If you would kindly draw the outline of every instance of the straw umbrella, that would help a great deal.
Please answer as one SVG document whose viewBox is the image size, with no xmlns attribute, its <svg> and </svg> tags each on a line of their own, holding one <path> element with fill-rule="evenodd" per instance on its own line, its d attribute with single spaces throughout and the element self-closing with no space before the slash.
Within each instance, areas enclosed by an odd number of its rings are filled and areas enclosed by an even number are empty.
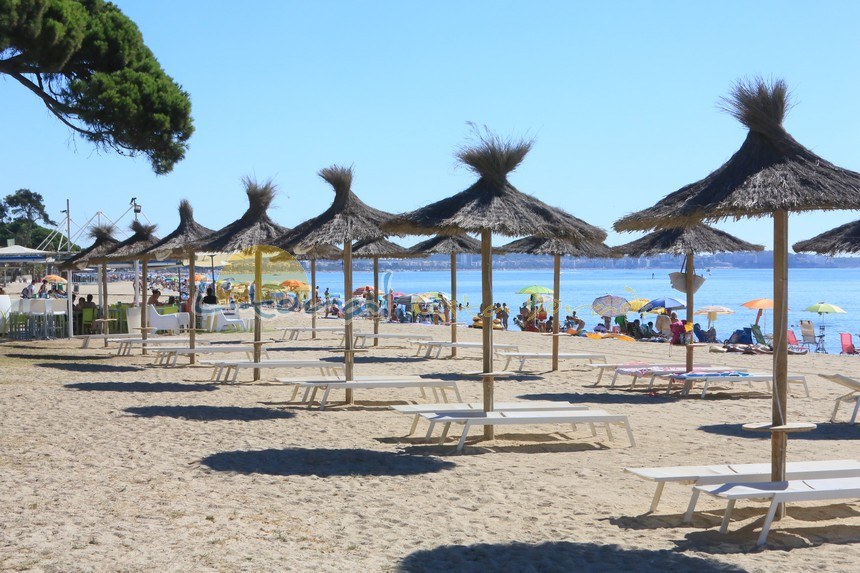
<svg viewBox="0 0 860 573">
<path fill-rule="evenodd" d="M 792 248 L 796 252 L 811 252 L 831 256 L 846 253 L 860 253 L 860 219 L 840 226 L 820 234 L 807 240 L 795 243 Z"/>
<path fill-rule="evenodd" d="M 132 261 L 140 258 L 140 254 L 159 240 L 155 235 L 156 225 L 146 224 L 133 220 L 130 226 L 132 235 L 116 245 L 114 249 L 95 257 L 90 257 L 91 262 L 101 263 L 102 276 L 104 285 L 104 291 L 103 306 L 106 319 L 109 319 L 109 308 L 107 298 L 107 280 L 106 265 L 110 262 Z M 141 286 L 146 290 L 145 276 L 146 272 L 144 266 L 144 281 Z M 143 353 L 147 351 L 144 346 Z"/>
<path fill-rule="evenodd" d="M 373 280 L 374 296 L 377 303 L 373 318 L 374 324 L 374 334 L 379 333 L 379 258 L 386 258 L 391 259 L 406 258 L 412 256 L 409 250 L 388 240 L 383 238 L 377 239 L 369 239 L 356 242 L 353 248 L 353 258 L 362 259 L 373 259 Z M 379 340 L 374 338 L 373 345 L 378 346 Z M 392 311 L 389 307 L 389 313 Z"/>
<path fill-rule="evenodd" d="M 787 371 L 787 304 L 788 212 L 796 211 L 860 209 L 860 174 L 840 168 L 819 157 L 793 139 L 781 125 L 789 106 L 787 85 L 781 80 L 770 83 L 757 79 L 736 84 L 729 98 L 724 99 L 724 107 L 750 130 L 743 145 L 726 163 L 705 178 L 668 195 L 650 208 L 624 217 L 615 223 L 616 231 L 648 230 L 691 225 L 703 221 L 718 221 L 723 219 L 774 216 L 774 383 L 772 417 L 772 480 L 784 482 L 787 436 L 781 429 L 786 425 Z"/>
<path fill-rule="evenodd" d="M 320 215 L 302 223 L 289 233 L 278 239 L 274 244 L 282 249 L 300 254 L 320 245 L 343 244 L 344 276 L 344 297 L 352 296 L 352 273 L 353 241 L 358 241 L 383 238 L 384 234 L 380 228 L 381 224 L 391 219 L 392 215 L 370 207 L 361 201 L 351 190 L 353 175 L 353 168 L 335 165 L 319 170 L 319 176 L 333 187 L 335 195 L 332 205 Z M 346 303 L 345 308 L 345 378 L 352 381 L 354 360 L 352 315 L 354 311 L 354 304 Z M 347 390 L 346 403 L 353 403 L 352 390 Z"/>
<path fill-rule="evenodd" d="M 402 215 L 385 228 L 395 234 L 429 234 L 461 235 L 465 233 L 481 234 L 482 279 L 483 355 L 483 403 L 485 411 L 492 411 L 494 382 L 492 352 L 492 233 L 515 237 L 533 234 L 565 237 L 575 241 L 603 241 L 606 237 L 605 232 L 516 189 L 507 179 L 507 175 L 519 165 L 532 147 L 532 141 L 506 140 L 487 131 L 476 134 L 478 141 L 473 145 L 463 147 L 456 153 L 458 160 L 479 176 L 478 181 L 467 189 L 453 196 Z M 485 426 L 484 438 L 492 439 L 494 432 L 493 426 Z"/>
<path fill-rule="evenodd" d="M 450 289 L 451 299 L 451 343 L 457 343 L 457 315 L 458 309 L 456 271 L 457 263 L 456 259 L 458 254 L 477 254 L 481 252 L 481 242 L 467 235 L 436 235 L 411 247 L 409 252 L 415 255 L 423 255 L 446 254 L 450 256 L 451 285 Z M 452 345 L 451 352 L 452 357 L 457 357 L 457 348 Z"/>
<path fill-rule="evenodd" d="M 261 301 L 262 287 L 262 256 L 264 251 L 273 250 L 270 246 L 275 239 L 290 230 L 274 222 L 267 213 L 277 191 L 276 185 L 270 180 L 260 183 L 249 177 L 243 177 L 242 182 L 249 200 L 249 207 L 240 218 L 215 232 L 195 246 L 198 252 L 232 253 L 239 251 L 251 251 L 255 257 L 255 298 L 252 302 L 255 310 L 254 335 L 254 361 L 259 362 L 261 358 L 261 336 L 262 326 L 259 306 Z M 255 367 L 253 377 L 255 381 L 260 379 L 260 370 Z"/>
<path fill-rule="evenodd" d="M 694 254 L 701 253 L 762 251 L 765 247 L 749 243 L 721 230 L 702 224 L 687 227 L 659 230 L 626 244 L 614 247 L 613 250 L 618 254 L 632 256 L 646 256 L 665 253 L 685 256 L 685 283 L 687 322 L 692 325 L 694 310 L 694 296 L 695 292 L 694 281 L 695 274 L 694 263 Z M 694 347 L 688 343 L 686 350 L 686 371 L 693 371 Z"/>
<path fill-rule="evenodd" d="M 183 198 L 179 205 L 179 224 L 175 230 L 156 243 L 142 254 L 143 266 L 143 291 L 145 297 L 146 287 L 147 264 L 149 258 L 164 259 L 170 257 L 189 259 L 189 290 L 188 307 L 190 318 L 189 347 L 195 349 L 196 325 L 196 314 L 195 245 L 209 237 L 214 232 L 198 223 L 193 219 L 193 210 L 189 202 Z M 141 318 L 141 324 L 144 339 L 146 336 L 146 308 L 144 303 Z M 195 364 L 195 354 L 189 354 L 191 364 Z"/>
<path fill-rule="evenodd" d="M 93 244 L 62 262 L 57 268 L 67 271 L 67 289 L 69 304 L 71 300 L 71 295 L 73 287 L 72 275 L 73 269 L 82 269 L 89 265 L 91 257 L 98 257 L 115 249 L 120 242 L 113 236 L 116 230 L 114 224 L 94 225 L 89 232 L 89 236 L 94 240 Z M 73 329 L 73 314 L 69 312 L 70 333 Z M 101 294 L 103 287 L 106 291 L 106 285 L 99 280 L 100 286 L 99 291 Z"/>
<path fill-rule="evenodd" d="M 518 253 L 536 255 L 552 255 L 554 259 L 552 357 L 552 371 L 558 370 L 560 307 L 560 261 L 562 255 L 597 258 L 613 256 L 613 250 L 599 241 L 583 241 L 575 242 L 562 239 L 531 236 L 504 245 L 497 250 L 503 253 Z"/>
</svg>

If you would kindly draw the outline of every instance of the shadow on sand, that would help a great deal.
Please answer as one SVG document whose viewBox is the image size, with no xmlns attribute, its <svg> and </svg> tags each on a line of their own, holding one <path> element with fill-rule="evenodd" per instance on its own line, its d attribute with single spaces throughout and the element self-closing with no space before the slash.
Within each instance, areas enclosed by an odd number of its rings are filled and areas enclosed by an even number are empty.
<svg viewBox="0 0 860 573">
<path fill-rule="evenodd" d="M 283 476 L 310 476 L 327 477 L 350 476 L 404 476 L 434 473 L 455 468 L 454 463 L 429 456 L 358 449 L 318 449 L 288 448 L 250 451 L 236 451 L 216 453 L 200 460 L 202 464 L 214 470 L 250 474 L 254 473 Z"/>
<path fill-rule="evenodd" d="M 188 420 L 205 421 L 223 420 L 236 421 L 255 421 L 294 418 L 294 413 L 269 408 L 253 407 L 211 406 L 207 405 L 190 405 L 186 406 L 155 406 L 133 407 L 126 408 L 124 411 L 140 417 L 170 417 Z"/>
<path fill-rule="evenodd" d="M 613 393 L 598 393 L 592 394 L 570 393 L 542 393 L 538 394 L 529 394 L 517 396 L 520 398 L 526 400 L 554 401 L 578 403 L 623 404 L 654 404 L 676 402 L 677 399 L 664 394 L 650 395 L 646 393 L 625 393 L 621 394 Z"/>
<path fill-rule="evenodd" d="M 115 357 L 112 355 L 98 355 L 88 354 L 84 355 L 80 354 L 37 354 L 11 353 L 6 355 L 8 357 L 29 360 L 42 360 L 65 361 L 86 361 L 111 359 Z"/>
<path fill-rule="evenodd" d="M 636 571 L 645 568 L 655 571 L 694 571 L 698 573 L 733 572 L 745 572 L 742 568 L 715 560 L 685 555 L 677 552 L 666 550 L 623 549 L 616 545 L 604 545 L 593 543 L 548 542 L 539 544 L 516 543 L 504 544 L 479 544 L 468 546 L 443 546 L 428 550 L 418 551 L 407 556 L 399 563 L 396 572 L 401 573 L 440 573 L 454 571 L 462 573 L 511 572 L 525 571 L 547 573 L 565 573 L 573 571 L 580 573 L 618 571 Z"/>
<path fill-rule="evenodd" d="M 86 391 L 131 392 L 144 392 L 148 393 L 169 392 L 198 392 L 213 391 L 217 389 L 217 385 L 209 384 L 191 383 L 187 384 L 172 382 L 83 382 L 64 385 L 64 388 Z"/>
<path fill-rule="evenodd" d="M 808 432 L 796 432 L 791 434 L 789 440 L 857 440 L 860 436 L 860 427 L 850 425 L 846 423 L 819 423 L 816 429 Z M 741 424 L 716 424 L 700 426 L 698 429 L 709 433 L 736 438 L 742 438 L 766 440 L 770 440 L 770 434 L 766 432 L 757 432 L 744 430 Z"/>
<path fill-rule="evenodd" d="M 45 362 L 35 364 L 35 366 L 74 372 L 108 373 L 134 372 L 143 370 L 143 368 L 135 366 L 126 366 L 105 364 L 70 363 L 54 362 Z"/>
</svg>

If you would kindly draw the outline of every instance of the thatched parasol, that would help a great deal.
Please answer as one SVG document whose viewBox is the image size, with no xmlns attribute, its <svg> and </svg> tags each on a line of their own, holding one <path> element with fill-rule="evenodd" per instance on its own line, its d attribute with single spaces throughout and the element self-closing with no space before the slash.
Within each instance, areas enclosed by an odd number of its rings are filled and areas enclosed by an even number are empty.
<svg viewBox="0 0 860 573">
<path fill-rule="evenodd" d="M 76 269 L 82 269 L 89 265 L 91 258 L 97 258 L 116 249 L 120 242 L 113 235 L 116 229 L 113 224 L 94 225 L 89 232 L 89 236 L 94 240 L 93 244 L 62 262 L 58 267 L 67 272 L 67 291 L 70 303 L 73 289 L 72 273 Z M 99 303 L 106 298 L 106 272 L 101 274 L 105 281 L 99 281 Z M 73 331 L 73 313 L 68 312 L 70 333 Z M 105 347 L 108 342 L 105 338 Z"/>
<path fill-rule="evenodd" d="M 415 245 L 408 250 L 414 255 L 423 255 L 446 254 L 450 256 L 451 287 L 450 292 L 452 298 L 450 302 L 451 308 L 451 343 L 457 343 L 457 311 L 458 313 L 456 270 L 456 258 L 458 254 L 476 254 L 481 252 L 481 242 L 467 235 L 438 235 Z M 451 352 L 452 357 L 457 357 L 457 348 L 452 345 Z"/>
<path fill-rule="evenodd" d="M 792 248 L 796 252 L 811 252 L 831 256 L 844 253 L 860 253 L 860 219 L 840 226 L 825 232 L 807 240 L 795 243 Z"/>
<path fill-rule="evenodd" d="M 397 234 L 434 234 L 459 235 L 466 233 L 480 234 L 482 247 L 482 298 L 481 311 L 483 319 L 483 404 L 486 411 L 493 411 L 492 306 L 492 233 L 497 233 L 508 236 L 523 236 L 533 234 L 551 237 L 566 237 L 575 241 L 603 241 L 606 237 L 605 232 L 516 189 L 507 179 L 507 175 L 519 165 L 532 147 L 532 142 L 524 140 L 506 140 L 486 131 L 476 133 L 478 141 L 459 150 L 456 155 L 460 162 L 478 175 L 478 181 L 463 192 L 403 215 L 385 227 L 387 231 Z M 492 439 L 494 431 L 492 426 L 485 426 L 485 438 Z"/>
<path fill-rule="evenodd" d="M 373 278 L 374 298 L 376 305 L 374 309 L 371 309 L 373 313 L 374 331 L 375 334 L 379 332 L 379 258 L 406 258 L 415 255 L 410 255 L 409 250 L 388 240 L 383 238 L 377 239 L 367 239 L 357 242 L 353 247 L 353 258 L 368 259 L 373 259 Z M 379 342 L 375 337 L 372 345 L 378 346 Z M 390 317 L 391 307 L 389 306 L 388 311 Z"/>
<path fill-rule="evenodd" d="M 186 199 L 181 199 L 179 206 L 179 224 L 176 229 L 142 253 L 141 258 L 143 262 L 142 277 L 142 291 L 146 294 L 147 286 L 147 263 L 150 258 L 162 259 L 172 257 L 183 259 L 189 258 L 189 291 L 188 306 L 191 328 L 189 332 L 189 348 L 195 348 L 196 338 L 196 290 L 195 271 L 196 245 L 212 235 L 213 231 L 201 225 L 194 220 L 192 207 Z M 143 337 L 146 338 L 146 304 L 144 300 L 141 322 Z M 189 356 L 191 365 L 195 363 L 195 356 L 192 352 Z"/>
<path fill-rule="evenodd" d="M 793 211 L 860 209 L 860 174 L 834 166 L 798 143 L 783 129 L 782 122 L 789 107 L 787 86 L 780 80 L 769 83 L 758 79 L 736 84 L 730 97 L 724 100 L 724 107 L 748 128 L 749 132 L 742 146 L 725 164 L 702 180 L 684 187 L 666 197 L 650 208 L 628 215 L 615 223 L 616 231 L 647 230 L 691 225 L 699 222 L 773 215 L 774 223 L 774 377 L 772 430 L 772 480 L 784 482 L 787 439 L 782 429 L 786 425 L 787 371 L 787 300 L 788 212 Z"/>
<path fill-rule="evenodd" d="M 274 245 L 288 251 L 298 254 L 320 245 L 342 244 L 344 265 L 344 297 L 352 297 L 352 257 L 353 241 L 358 241 L 382 238 L 384 234 L 380 228 L 381 224 L 390 220 L 392 215 L 370 207 L 361 201 L 351 190 L 353 175 L 353 168 L 334 165 L 319 170 L 319 176 L 333 187 L 335 195 L 332 205 L 320 215 L 302 223 L 289 233 L 278 239 Z M 351 301 L 345 301 L 345 378 L 352 381 L 354 363 L 352 315 L 356 307 Z M 347 403 L 352 403 L 352 391 L 347 390 Z"/>
<path fill-rule="evenodd" d="M 694 254 L 701 253 L 762 251 L 765 247 L 749 243 L 721 230 L 702 224 L 689 227 L 659 230 L 626 244 L 614 247 L 613 251 L 621 255 L 644 256 L 666 253 L 685 256 L 685 285 L 687 316 L 687 323 L 693 323 L 695 289 L 693 283 L 695 274 L 694 263 Z M 686 348 L 686 371 L 693 371 L 694 347 L 689 343 Z"/>
<path fill-rule="evenodd" d="M 249 207 L 240 218 L 217 231 L 196 245 L 197 252 L 208 252 L 231 253 L 239 251 L 249 251 L 255 254 L 255 299 L 252 303 L 255 311 L 254 336 L 254 361 L 259 362 L 261 358 L 261 332 L 262 328 L 260 306 L 262 291 L 262 253 L 278 238 L 290 230 L 279 225 L 269 218 L 267 212 L 277 192 L 277 186 L 270 180 L 260 183 L 249 177 L 243 177 L 242 181 L 249 201 Z M 260 369 L 254 369 L 254 380 L 260 380 Z"/>
<path fill-rule="evenodd" d="M 560 260 L 562 255 L 598 258 L 614 256 L 613 250 L 601 242 L 591 241 L 577 242 L 559 238 L 548 238 L 533 236 L 529 236 L 504 245 L 497 250 L 503 253 L 518 253 L 536 255 L 552 255 L 554 259 L 553 321 L 552 344 L 552 371 L 558 370 L 560 310 Z"/>
</svg>

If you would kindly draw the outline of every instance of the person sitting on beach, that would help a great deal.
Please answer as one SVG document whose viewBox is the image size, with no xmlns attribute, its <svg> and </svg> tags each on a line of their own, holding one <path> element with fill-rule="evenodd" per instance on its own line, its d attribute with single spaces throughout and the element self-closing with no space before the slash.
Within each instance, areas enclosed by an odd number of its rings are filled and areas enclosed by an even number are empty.
<svg viewBox="0 0 860 573">
<path fill-rule="evenodd" d="M 40 298 L 48 298 L 48 294 L 49 288 L 47 280 L 43 280 L 39 289 L 37 297 Z"/>
<path fill-rule="evenodd" d="M 671 335 L 671 320 L 669 316 L 665 311 L 657 316 L 655 324 L 655 330 L 660 334 L 667 337 Z"/>
<path fill-rule="evenodd" d="M 156 289 L 152 291 L 152 295 L 148 298 L 147 303 L 149 305 L 153 305 L 158 306 L 162 304 L 159 299 L 161 292 Z"/>
<path fill-rule="evenodd" d="M 628 334 L 635 339 L 638 340 L 642 339 L 644 336 L 641 326 L 640 320 L 637 318 L 632 322 L 627 324 Z"/>
<path fill-rule="evenodd" d="M 684 321 L 679 320 L 676 313 L 672 312 L 670 316 L 671 323 L 670 326 L 672 336 L 671 341 L 672 344 L 685 344 L 684 337 L 685 339 L 686 330 Z"/>
<path fill-rule="evenodd" d="M 593 329 L 595 333 L 606 333 L 608 330 L 605 325 L 604 323 L 598 323 Z"/>
<path fill-rule="evenodd" d="M 653 322 L 649 321 L 648 323 L 642 326 L 643 336 L 645 338 L 653 338 L 658 337 L 661 335 L 654 330 Z"/>
<path fill-rule="evenodd" d="M 211 304 L 213 305 L 218 304 L 218 299 L 215 294 L 214 290 L 211 286 L 207 288 L 207 294 L 203 297 L 202 304 Z"/>
<path fill-rule="evenodd" d="M 693 328 L 693 332 L 697 341 L 701 342 L 708 342 L 707 338 L 707 334 L 701 327 L 699 323 L 695 323 Z"/>
</svg>

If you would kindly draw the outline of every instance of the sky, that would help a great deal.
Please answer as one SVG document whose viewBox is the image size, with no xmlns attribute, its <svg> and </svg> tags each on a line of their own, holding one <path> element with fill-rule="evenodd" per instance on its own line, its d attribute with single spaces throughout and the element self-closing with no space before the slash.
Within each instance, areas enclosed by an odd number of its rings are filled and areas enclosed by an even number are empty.
<svg viewBox="0 0 860 573">
<path fill-rule="evenodd" d="M 98 211 L 117 221 L 135 196 L 162 236 L 176 228 L 179 199 L 191 200 L 197 221 L 215 230 L 240 217 L 248 204 L 240 178 L 273 179 L 280 191 L 270 215 L 290 228 L 328 208 L 334 194 L 316 173 L 331 164 L 354 166 L 354 192 L 369 205 L 394 213 L 411 210 L 467 189 L 476 177 L 456 162 L 453 153 L 470 138 L 469 121 L 505 136 L 534 138 L 533 149 L 509 179 L 515 187 L 609 232 L 608 245 L 618 245 L 642 235 L 613 233 L 612 223 L 625 214 L 648 207 L 667 194 L 706 176 L 725 162 L 742 144 L 747 130 L 717 106 L 736 80 L 757 75 L 787 81 L 795 105 L 783 124 L 800 143 L 836 165 L 860 172 L 860 72 L 855 62 L 860 50 L 860 4 L 854 1 L 592 2 L 570 1 L 329 1 L 117 0 L 117 6 L 136 23 L 164 69 L 190 94 L 195 128 L 186 157 L 170 174 L 156 177 L 145 157 L 130 158 L 96 150 L 50 115 L 37 98 L 13 80 L 0 76 L 2 196 L 24 187 L 43 194 L 51 217 L 59 221 L 70 198 L 74 232 Z M 854 212 L 792 214 L 789 226 L 790 244 L 859 217 Z M 772 247 L 770 218 L 715 225 L 750 241 Z M 404 238 L 402 244 L 413 244 L 421 238 Z"/>
</svg>

